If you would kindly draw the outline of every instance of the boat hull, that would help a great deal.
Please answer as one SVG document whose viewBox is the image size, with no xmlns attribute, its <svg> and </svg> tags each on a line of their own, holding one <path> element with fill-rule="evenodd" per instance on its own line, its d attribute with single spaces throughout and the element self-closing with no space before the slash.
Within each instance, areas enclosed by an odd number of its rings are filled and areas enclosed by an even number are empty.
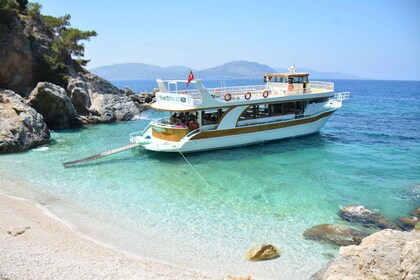
<svg viewBox="0 0 420 280">
<path fill-rule="evenodd" d="M 180 151 L 184 153 L 204 151 L 242 146 L 255 144 L 287 138 L 312 134 L 318 132 L 324 125 L 334 111 L 331 111 L 326 114 L 322 114 L 316 117 L 312 118 L 313 122 L 307 119 L 299 119 L 288 122 L 283 122 L 280 124 L 272 124 L 272 127 L 267 127 L 263 130 L 255 131 L 255 127 L 250 127 L 246 129 L 238 129 L 214 131 L 219 133 L 213 135 L 201 136 L 199 132 L 196 135 L 178 142 L 163 141 L 159 139 L 152 139 L 149 144 L 143 146 L 146 150 L 165 152 L 178 152 Z"/>
</svg>

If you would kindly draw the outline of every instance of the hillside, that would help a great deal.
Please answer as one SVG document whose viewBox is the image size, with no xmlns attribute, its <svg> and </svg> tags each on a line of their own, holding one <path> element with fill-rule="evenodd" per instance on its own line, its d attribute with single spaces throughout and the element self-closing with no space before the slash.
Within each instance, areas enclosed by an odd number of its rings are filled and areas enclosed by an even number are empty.
<svg viewBox="0 0 420 280">
<path fill-rule="evenodd" d="M 105 66 L 94 68 L 89 71 L 105 79 L 112 80 L 128 80 L 151 79 L 161 78 L 164 79 L 186 79 L 190 68 L 186 66 L 177 66 L 163 67 L 141 63 L 125 63 Z M 201 79 L 230 79 L 253 78 L 261 78 L 264 74 L 280 72 L 284 73 L 289 71 L 285 68 L 272 68 L 266 65 L 254 62 L 242 61 L 233 61 L 218 66 L 200 70 L 193 70 L 196 78 Z M 311 73 L 311 79 L 363 79 L 360 77 L 350 74 L 335 72 L 322 72 L 310 69 L 302 68 L 297 68 L 298 71 Z"/>
</svg>

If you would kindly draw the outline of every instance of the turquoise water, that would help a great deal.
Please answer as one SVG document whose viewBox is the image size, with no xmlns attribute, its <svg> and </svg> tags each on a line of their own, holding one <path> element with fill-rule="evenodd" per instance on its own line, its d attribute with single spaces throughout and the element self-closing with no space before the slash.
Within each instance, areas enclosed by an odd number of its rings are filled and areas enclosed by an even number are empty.
<svg viewBox="0 0 420 280">
<path fill-rule="evenodd" d="M 63 168 L 60 162 L 128 144 L 128 133 L 143 129 L 151 119 L 162 115 L 158 112 L 147 111 L 137 120 L 117 124 L 88 126 L 87 128 L 53 132 L 51 143 L 47 147 L 18 154 L 0 156 L 0 182 L 15 183 L 13 188 L 1 187 L 8 193 L 36 200 L 84 234 L 116 248 L 154 259 L 224 275 L 249 273 L 256 279 L 307 279 L 333 256 L 337 254 L 338 249 L 303 239 L 302 234 L 305 229 L 321 223 L 335 223 L 346 224 L 335 215 L 340 207 L 349 204 L 362 204 L 371 209 L 376 209 L 391 219 L 406 215 L 420 203 L 420 82 L 384 81 L 340 81 L 335 81 L 337 91 L 352 91 L 351 99 L 347 101 L 342 109 L 335 113 L 319 134 L 247 147 L 186 155 L 189 161 L 211 187 L 205 185 L 179 154 L 161 154 L 137 151 L 129 151 L 77 167 Z M 281 248 L 281 258 L 265 262 L 252 263 L 243 259 L 248 248 L 263 242 L 269 242 Z"/>
</svg>

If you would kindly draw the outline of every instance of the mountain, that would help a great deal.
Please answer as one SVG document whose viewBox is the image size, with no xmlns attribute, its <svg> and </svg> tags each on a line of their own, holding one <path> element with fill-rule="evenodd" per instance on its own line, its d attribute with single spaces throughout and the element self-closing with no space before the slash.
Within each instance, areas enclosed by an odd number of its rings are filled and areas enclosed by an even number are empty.
<svg viewBox="0 0 420 280">
<path fill-rule="evenodd" d="M 272 73 L 276 72 L 275 70 L 266 65 L 260 64 L 254 62 L 242 61 L 234 61 L 218 66 L 211 68 L 205 69 L 197 72 L 196 76 L 208 79 L 227 78 L 259 78 L 263 77 L 266 73 Z"/>
<path fill-rule="evenodd" d="M 190 68 L 185 66 L 177 66 L 163 67 L 141 63 L 125 63 L 99 67 L 91 69 L 91 72 L 103 78 L 110 80 L 128 80 L 151 79 L 161 78 L 164 79 L 187 79 Z M 272 68 L 266 65 L 253 62 L 243 61 L 233 61 L 218 66 L 201 70 L 193 70 L 196 79 L 221 79 L 260 78 L 269 73 L 285 73 L 289 72 L 286 68 Z M 358 76 L 337 72 L 322 72 L 314 70 L 302 68 L 298 68 L 298 71 L 311 73 L 310 79 L 362 79 Z"/>
<path fill-rule="evenodd" d="M 304 68 L 298 68 L 297 67 L 296 72 L 301 72 L 308 73 L 311 75 L 309 76 L 311 80 L 318 79 L 364 79 L 364 78 L 354 75 L 345 73 L 337 72 L 323 72 L 315 70 Z M 273 68 L 278 72 L 282 72 L 280 73 L 288 72 L 290 72 L 289 71 L 283 68 Z"/>
<path fill-rule="evenodd" d="M 177 66 L 163 67 L 141 63 L 127 63 L 123 64 L 117 64 L 106 66 L 98 67 L 90 70 L 91 72 L 103 78 L 110 80 L 127 80 L 150 79 L 157 79 L 155 78 L 170 79 L 185 78 L 189 72 L 189 68 L 185 66 Z"/>
</svg>

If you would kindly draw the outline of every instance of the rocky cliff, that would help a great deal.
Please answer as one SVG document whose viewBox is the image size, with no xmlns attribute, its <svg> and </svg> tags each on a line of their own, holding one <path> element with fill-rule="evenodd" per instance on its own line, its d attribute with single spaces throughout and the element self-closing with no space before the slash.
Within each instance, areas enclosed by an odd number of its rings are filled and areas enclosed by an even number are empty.
<svg viewBox="0 0 420 280">
<path fill-rule="evenodd" d="M 31 13 L 10 9 L 7 13 L 7 20 L 4 18 L 0 19 L 0 89 L 7 90 L 8 94 L 16 93 L 22 97 L 25 104 L 34 108 L 40 114 L 47 125 L 51 129 L 60 129 L 85 123 L 92 123 L 128 120 L 140 113 L 143 108 L 140 99 L 131 97 L 122 90 L 118 89 L 109 82 L 90 73 L 71 57 L 71 53 L 60 52 L 60 61 L 55 61 L 51 59 L 56 51 L 57 36 L 45 22 L 44 17 L 38 13 Z M 1 152 L 18 151 L 46 141 L 35 141 L 29 145 L 14 141 L 16 147 L 5 145 Z M 19 138 L 18 131 L 9 125 L 9 132 L 5 132 L 6 127 L 2 127 L 3 133 L 0 137 L 9 134 Z M 0 123 L 8 122 L 11 115 L 3 112 L 0 116 Z M 2 98 L 0 102 L 1 109 L 7 107 L 4 103 L 6 99 Z M 7 140 L 0 138 L 0 143 Z"/>
</svg>

